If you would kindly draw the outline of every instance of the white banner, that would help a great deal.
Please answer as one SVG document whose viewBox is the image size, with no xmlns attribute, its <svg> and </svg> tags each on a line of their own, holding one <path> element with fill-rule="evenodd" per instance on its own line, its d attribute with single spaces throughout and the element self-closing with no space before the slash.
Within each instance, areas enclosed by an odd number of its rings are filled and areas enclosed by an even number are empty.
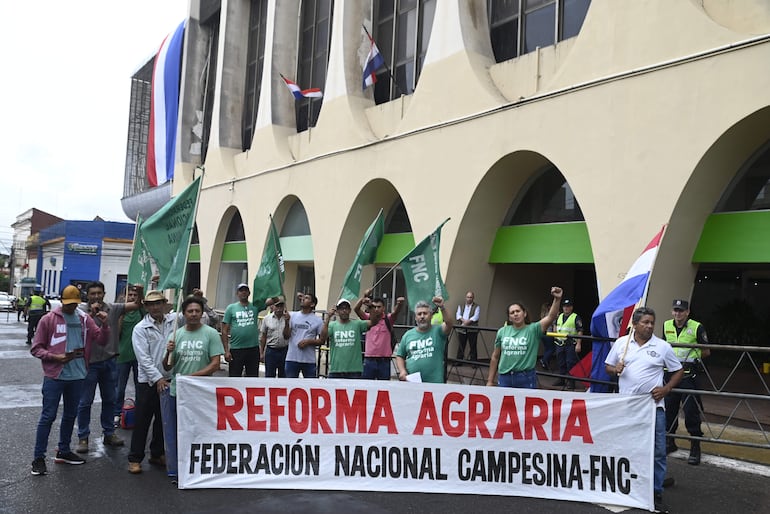
<svg viewBox="0 0 770 514">
<path fill-rule="evenodd" d="M 179 488 L 247 488 L 426 492 L 523 496 L 620 505 L 652 509 L 655 405 L 650 395 L 634 396 L 559 392 L 555 391 L 377 381 L 196 377 L 177 377 Z"/>
</svg>

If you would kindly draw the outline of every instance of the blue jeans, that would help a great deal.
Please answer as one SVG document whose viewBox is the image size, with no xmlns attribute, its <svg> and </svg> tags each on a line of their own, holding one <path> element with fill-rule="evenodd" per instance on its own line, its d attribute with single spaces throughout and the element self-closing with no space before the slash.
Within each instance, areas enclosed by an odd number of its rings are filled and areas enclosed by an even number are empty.
<svg viewBox="0 0 770 514">
<path fill-rule="evenodd" d="M 165 446 L 165 450 L 167 473 L 168 477 L 177 477 L 178 473 L 177 448 L 177 419 L 176 398 L 170 394 L 170 388 L 166 388 L 160 395 L 160 400 L 161 416 L 163 428 L 163 435 Z"/>
<path fill-rule="evenodd" d="M 57 416 L 59 402 L 63 397 L 64 405 L 62 419 L 60 425 L 60 433 L 58 445 L 58 450 L 65 453 L 71 451 L 70 443 L 84 380 L 76 380 L 66 381 L 44 377 L 42 388 L 42 394 L 43 398 L 42 409 L 37 428 L 34 454 L 34 458 L 45 457 L 51 427 Z"/>
<path fill-rule="evenodd" d="M 506 373 L 498 375 L 498 385 L 502 387 L 537 389 L 537 376 L 535 370 L 534 370 L 529 370 Z"/>
<path fill-rule="evenodd" d="M 666 474 L 667 468 L 666 439 L 666 417 L 664 408 L 656 407 L 655 430 L 654 457 L 654 493 L 658 494 L 662 494 L 663 490 L 663 482 Z"/>
<path fill-rule="evenodd" d="M 287 378 L 298 378 L 301 370 L 303 378 L 317 378 L 317 366 L 315 362 L 311 363 L 305 363 L 293 361 L 285 361 L 285 374 Z"/>
<path fill-rule="evenodd" d="M 288 345 L 286 347 L 278 349 L 267 347 L 265 349 L 265 357 L 264 361 L 265 367 L 265 377 L 274 378 L 276 375 L 280 378 L 285 378 L 285 361 L 288 349 Z"/>
<path fill-rule="evenodd" d="M 128 380 L 129 374 L 132 374 L 135 393 L 138 386 L 138 364 L 136 360 L 133 361 L 116 363 L 117 371 L 117 375 L 116 394 L 114 416 L 120 416 L 125 399 L 125 392 Z"/>
<path fill-rule="evenodd" d="M 391 357 L 365 357 L 362 378 L 366 379 L 381 380 L 390 380 L 391 376 Z"/>
<path fill-rule="evenodd" d="M 104 435 L 110 436 L 115 432 L 113 417 L 115 410 L 115 401 L 117 377 L 116 358 L 113 357 L 105 361 L 90 363 L 87 376 L 84 381 L 82 393 L 77 414 L 79 439 L 88 439 L 90 431 L 91 410 L 95 395 L 96 388 L 98 383 L 102 403 L 100 420 Z"/>
</svg>

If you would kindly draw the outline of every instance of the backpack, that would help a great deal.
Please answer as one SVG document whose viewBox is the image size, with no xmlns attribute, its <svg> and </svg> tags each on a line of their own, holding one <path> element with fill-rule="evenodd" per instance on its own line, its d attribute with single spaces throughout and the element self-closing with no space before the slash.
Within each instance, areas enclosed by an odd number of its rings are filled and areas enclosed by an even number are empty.
<svg viewBox="0 0 770 514">
<path fill-rule="evenodd" d="M 126 429 L 133 429 L 135 424 L 135 401 L 131 398 L 126 398 L 121 410 L 120 419 L 120 424 L 121 428 Z"/>
</svg>

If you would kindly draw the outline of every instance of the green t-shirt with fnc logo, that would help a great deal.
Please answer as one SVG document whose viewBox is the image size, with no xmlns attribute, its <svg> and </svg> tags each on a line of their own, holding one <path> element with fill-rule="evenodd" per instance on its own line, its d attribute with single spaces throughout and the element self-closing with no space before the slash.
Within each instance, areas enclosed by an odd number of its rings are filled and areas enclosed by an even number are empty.
<svg viewBox="0 0 770 514">
<path fill-rule="evenodd" d="M 405 359 L 408 374 L 420 372 L 422 382 L 437 383 L 444 383 L 445 363 L 444 359 L 447 337 L 443 332 L 442 325 L 432 325 L 427 332 L 421 332 L 414 328 L 406 332 L 397 347 L 396 354 Z"/>
<path fill-rule="evenodd" d="M 173 376 L 170 391 L 171 396 L 176 396 L 176 379 L 177 375 L 187 376 L 203 369 L 208 366 L 214 356 L 223 355 L 224 351 L 220 335 L 215 329 L 207 325 L 201 325 L 197 330 L 189 331 L 185 326 L 177 330 L 175 336 L 175 345 L 172 357 L 173 367 L 171 371 Z"/>
<path fill-rule="evenodd" d="M 363 372 L 362 349 L 362 341 L 368 326 L 367 320 L 349 320 L 346 324 L 339 321 L 334 321 L 329 324 L 328 332 L 330 364 L 330 372 L 340 373 L 359 372 Z"/>
<path fill-rule="evenodd" d="M 504 326 L 498 330 L 495 340 L 495 347 L 501 348 L 501 353 L 498 365 L 498 373 L 503 374 L 513 371 L 527 371 L 535 368 L 540 341 L 543 333 L 540 322 L 532 322 L 517 330 L 513 325 Z"/>
<path fill-rule="evenodd" d="M 224 316 L 223 323 L 229 325 L 230 329 L 230 336 L 229 345 L 231 349 L 240 349 L 253 348 L 259 346 L 258 315 L 258 310 L 250 303 L 245 306 L 238 302 L 229 305 L 226 309 Z"/>
</svg>

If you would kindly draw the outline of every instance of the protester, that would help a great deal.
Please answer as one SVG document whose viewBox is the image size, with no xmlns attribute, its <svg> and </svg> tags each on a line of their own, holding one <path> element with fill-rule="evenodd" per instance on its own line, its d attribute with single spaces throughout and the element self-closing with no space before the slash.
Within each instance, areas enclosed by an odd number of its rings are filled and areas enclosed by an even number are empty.
<svg viewBox="0 0 770 514">
<path fill-rule="evenodd" d="M 121 316 L 125 313 L 140 309 L 142 304 L 138 301 L 130 303 L 119 303 L 111 304 L 104 302 L 105 286 L 101 281 L 93 281 L 86 286 L 90 315 L 96 319 L 98 325 L 102 323 L 101 316 L 96 316 L 101 312 L 107 312 L 107 324 L 109 324 L 110 340 L 105 347 L 96 347 L 90 356 L 88 372 L 83 386 L 82 395 L 78 409 L 78 438 L 77 453 L 87 453 L 89 449 L 91 410 L 94 400 L 97 385 L 98 385 L 102 403 L 100 421 L 103 432 L 103 442 L 105 446 L 123 446 L 124 442 L 115 432 L 114 419 L 117 383 L 117 361 L 116 357 L 119 352 L 118 346 L 120 330 L 119 323 Z M 143 286 L 136 285 L 139 299 L 143 294 Z"/>
<path fill-rule="evenodd" d="M 285 364 L 289 341 L 284 335 L 284 329 L 288 324 L 289 316 L 285 308 L 285 300 L 283 296 L 268 299 L 271 312 L 266 315 L 262 321 L 260 328 L 260 355 L 265 367 L 265 377 L 276 378 L 276 373 L 279 378 L 285 378 Z"/>
<path fill-rule="evenodd" d="M 432 300 L 438 311 L 442 313 L 443 321 L 440 325 L 432 325 L 431 320 L 431 307 L 426 301 L 418 301 L 415 307 L 416 327 L 409 330 L 403 335 L 399 344 L 396 349 L 396 363 L 399 380 L 404 381 L 408 380 L 408 375 L 419 373 L 419 381 L 433 383 L 444 383 L 446 369 L 445 354 L 448 336 L 452 329 L 454 323 L 451 316 L 447 314 L 443 298 L 435 295 Z"/>
<path fill-rule="evenodd" d="M 673 301 L 672 312 L 673 319 L 664 322 L 664 339 L 670 343 L 679 343 L 693 345 L 689 347 L 677 347 L 673 349 L 684 370 L 684 375 L 678 386 L 679 389 L 699 390 L 697 379 L 701 364 L 701 360 L 710 356 L 710 348 L 696 348 L 700 344 L 709 344 L 706 331 L 702 324 L 689 318 L 690 314 L 689 304 L 687 300 L 678 299 Z M 703 437 L 700 411 L 702 407 L 700 403 L 700 397 L 694 394 L 684 394 L 672 391 L 666 398 L 666 421 L 667 433 L 673 435 L 677 433 L 679 409 L 682 404 L 687 432 L 693 437 Z M 693 465 L 700 465 L 701 455 L 700 440 L 691 440 L 688 464 Z M 678 450 L 673 437 L 668 437 L 667 442 L 667 454 Z M 665 374 L 664 379 L 668 382 L 670 375 L 670 371 Z"/>
<path fill-rule="evenodd" d="M 636 308 L 632 316 L 632 333 L 616 340 L 605 361 L 605 367 L 608 374 L 619 377 L 619 394 L 651 394 L 656 404 L 654 466 L 653 484 L 655 512 L 669 512 L 662 495 L 666 470 L 666 419 L 664 399 L 682 378 L 684 371 L 671 346 L 654 335 L 655 313 L 650 307 Z M 667 384 L 663 383 L 664 369 L 668 369 L 672 374 Z"/>
<path fill-rule="evenodd" d="M 371 325 L 365 336 L 365 354 L 362 377 L 366 379 L 383 380 L 390 380 L 391 374 L 391 361 L 394 349 L 396 345 L 393 329 L 396 320 L 405 301 L 404 297 L 398 297 L 390 314 L 385 315 L 385 305 L 382 297 L 371 298 L 372 289 L 368 289 L 356 303 L 354 309 L 359 319 L 371 321 Z M 367 306 L 369 312 L 364 312 L 362 308 L 363 304 Z"/>
<path fill-rule="evenodd" d="M 357 379 L 362 377 L 363 368 L 362 343 L 365 333 L 371 322 L 359 319 L 355 320 L 350 320 L 351 304 L 347 299 L 340 299 L 335 307 L 328 311 L 320 337 L 323 342 L 328 341 L 329 349 L 329 369 L 328 378 L 348 378 Z M 336 314 L 338 321 L 331 321 Z"/>
<path fill-rule="evenodd" d="M 178 376 L 210 376 L 220 369 L 220 357 L 225 353 L 219 333 L 210 326 L 202 324 L 201 318 L 204 312 L 204 302 L 198 296 L 188 296 L 182 304 L 181 309 L 185 319 L 185 325 L 175 331 L 174 339 L 168 340 L 162 364 L 165 371 L 170 371 L 172 376 L 171 385 L 160 393 L 164 438 L 166 445 L 166 463 L 168 476 L 175 480 L 178 474 L 177 447 L 176 380 Z"/>
<path fill-rule="evenodd" d="M 170 387 L 171 374 L 163 368 L 163 359 L 167 343 L 172 337 L 176 328 L 176 313 L 165 313 L 167 302 L 161 291 L 149 291 L 143 302 L 146 314 L 133 330 L 132 337 L 133 350 L 138 363 L 138 382 L 136 389 L 135 422 L 130 444 L 128 471 L 133 474 L 141 473 L 148 433 L 152 425 L 149 463 L 158 466 L 166 467 L 162 419 L 160 403 L 160 395 Z"/>
<path fill-rule="evenodd" d="M 44 376 L 42 388 L 43 401 L 41 414 L 38 423 L 31 475 L 47 475 L 45 457 L 50 430 L 58 412 L 59 401 L 63 399 L 63 410 L 56 456 L 54 462 L 74 465 L 83 464 L 85 460 L 71 451 L 71 439 L 78 407 L 91 353 L 95 345 L 106 345 L 110 335 L 109 325 L 105 324 L 100 328 L 93 319 L 77 309 L 80 299 L 80 292 L 76 286 L 66 286 L 62 293 L 62 304 L 40 320 L 31 349 L 32 355 L 41 359 Z M 103 322 L 107 320 L 106 312 L 98 312 L 93 316 Z"/>
<path fill-rule="evenodd" d="M 477 351 L 477 345 L 478 329 L 472 328 L 478 325 L 480 317 L 480 306 L 475 303 L 475 295 L 472 291 L 468 291 L 465 296 L 465 303 L 457 306 L 455 330 L 458 336 L 458 341 L 457 360 L 461 361 L 465 359 L 465 348 L 467 342 L 469 349 L 469 360 L 474 362 L 478 360 Z"/>
<path fill-rule="evenodd" d="M 138 384 L 138 377 L 137 362 L 132 343 L 132 337 L 134 328 L 142 319 L 146 313 L 143 308 L 137 310 L 125 312 L 120 318 L 118 324 L 120 333 L 118 346 L 119 352 L 116 362 L 117 366 L 117 373 L 116 396 L 114 415 L 114 426 L 119 427 L 121 413 L 125 400 L 125 393 L 129 375 L 132 375 L 135 391 Z M 126 297 L 127 303 L 133 303 L 142 302 L 142 296 L 143 288 L 130 285 L 127 289 Z"/>
<path fill-rule="evenodd" d="M 572 379 L 565 379 L 569 372 L 578 362 L 578 355 L 582 347 L 582 340 L 571 336 L 583 335 L 583 327 L 582 318 L 574 312 L 574 305 L 570 299 L 564 299 L 562 302 L 562 313 L 559 314 L 556 320 L 556 332 L 562 334 L 569 334 L 565 337 L 555 337 L 554 341 L 559 372 L 562 376 L 554 382 L 553 386 L 565 386 L 566 390 L 575 390 L 575 381 Z"/>
<path fill-rule="evenodd" d="M 244 373 L 248 377 L 258 377 L 260 357 L 258 321 L 258 311 L 249 300 L 250 290 L 248 284 L 242 283 L 237 286 L 236 291 L 238 302 L 230 304 L 226 309 L 222 325 L 221 339 L 224 349 L 225 360 L 229 363 L 228 373 L 229 377 L 242 377 Z"/>
<path fill-rule="evenodd" d="M 550 291 L 553 298 L 551 307 L 546 316 L 537 322 L 530 322 L 528 312 L 522 303 L 513 303 L 508 308 L 508 323 L 497 331 L 494 350 L 490 362 L 487 385 L 492 386 L 496 384 L 502 387 L 509 387 L 537 389 L 537 378 L 535 367 L 541 338 L 556 317 L 563 292 L 561 288 L 554 286 Z"/>
<path fill-rule="evenodd" d="M 290 339 L 285 364 L 285 374 L 287 378 L 298 378 L 301 371 L 303 378 L 317 378 L 317 368 L 315 347 L 321 345 L 320 336 L 323 324 L 322 320 L 314 314 L 314 309 L 317 304 L 317 298 L 312 293 L 297 293 L 301 310 L 290 313 L 289 320 L 284 329 L 284 337 Z"/>
</svg>

